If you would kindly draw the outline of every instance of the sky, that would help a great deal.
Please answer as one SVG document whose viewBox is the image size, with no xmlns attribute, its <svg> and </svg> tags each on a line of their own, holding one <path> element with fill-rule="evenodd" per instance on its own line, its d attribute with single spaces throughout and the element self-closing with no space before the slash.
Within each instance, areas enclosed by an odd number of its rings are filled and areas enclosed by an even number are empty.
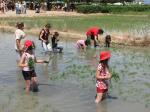
<svg viewBox="0 0 150 112">
<path fill-rule="evenodd" d="M 145 5 L 146 4 L 150 4 L 150 0 L 144 0 Z"/>
</svg>

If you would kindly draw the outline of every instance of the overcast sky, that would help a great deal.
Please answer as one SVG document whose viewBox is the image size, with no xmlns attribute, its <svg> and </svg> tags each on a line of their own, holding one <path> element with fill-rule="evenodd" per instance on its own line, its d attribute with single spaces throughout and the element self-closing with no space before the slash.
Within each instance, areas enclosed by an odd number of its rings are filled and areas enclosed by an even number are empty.
<svg viewBox="0 0 150 112">
<path fill-rule="evenodd" d="M 149 3 L 150 5 L 150 0 L 144 0 L 145 3 Z"/>
</svg>

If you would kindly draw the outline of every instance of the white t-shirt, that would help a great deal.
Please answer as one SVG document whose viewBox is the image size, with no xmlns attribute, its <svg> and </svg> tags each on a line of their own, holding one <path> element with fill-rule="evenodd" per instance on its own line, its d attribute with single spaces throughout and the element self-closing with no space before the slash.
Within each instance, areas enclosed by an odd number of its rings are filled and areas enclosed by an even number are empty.
<svg viewBox="0 0 150 112">
<path fill-rule="evenodd" d="M 31 58 L 34 62 L 35 58 L 35 55 L 33 54 L 31 54 L 24 52 L 22 56 L 22 58 L 25 58 L 25 64 L 28 64 L 29 62 L 29 58 Z M 30 71 L 34 70 L 34 66 L 33 64 L 33 68 L 29 68 L 29 66 L 25 67 L 23 67 L 23 71 Z"/>
<path fill-rule="evenodd" d="M 16 40 L 19 39 L 20 40 L 25 38 L 25 34 L 22 30 L 18 29 L 15 31 L 15 49 L 18 50 Z"/>
</svg>

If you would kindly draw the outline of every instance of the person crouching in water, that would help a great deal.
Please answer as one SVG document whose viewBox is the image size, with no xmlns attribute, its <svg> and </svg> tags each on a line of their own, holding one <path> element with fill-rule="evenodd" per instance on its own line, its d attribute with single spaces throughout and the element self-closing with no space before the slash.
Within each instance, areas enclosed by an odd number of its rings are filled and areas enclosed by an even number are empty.
<svg viewBox="0 0 150 112">
<path fill-rule="evenodd" d="M 87 38 L 90 38 L 92 41 L 92 43 L 96 49 L 97 45 L 98 47 L 100 42 L 99 39 L 99 35 L 102 35 L 104 33 L 103 29 L 102 29 L 98 27 L 93 27 L 89 29 L 88 30 L 86 33 Z"/>
<path fill-rule="evenodd" d="M 108 90 L 108 80 L 111 79 L 111 75 L 112 76 L 110 72 L 109 71 L 108 62 L 111 56 L 111 53 L 108 51 L 102 51 L 100 54 L 100 62 L 97 68 L 96 75 L 96 81 L 97 93 L 95 101 L 95 103 L 100 103 L 98 102 L 102 101 L 106 94 Z"/>
<path fill-rule="evenodd" d="M 40 32 L 39 36 L 39 40 L 41 40 L 42 44 L 42 46 L 45 52 L 51 51 L 51 46 L 49 42 L 49 38 L 51 25 L 49 24 L 45 25 L 44 27 Z"/>
<path fill-rule="evenodd" d="M 53 36 L 51 37 L 52 47 L 53 52 L 57 52 L 58 49 L 60 54 L 61 52 L 62 54 L 63 47 L 58 46 L 59 37 L 59 33 L 58 32 L 54 32 Z"/>
<path fill-rule="evenodd" d="M 109 49 L 111 41 L 111 36 L 110 35 L 106 35 L 105 40 L 105 47 L 108 47 Z"/>
<path fill-rule="evenodd" d="M 37 83 L 38 85 L 36 73 L 34 67 L 35 63 L 44 63 L 44 61 L 42 60 L 36 60 L 36 58 L 33 51 L 34 48 L 32 47 L 35 47 L 32 41 L 28 40 L 26 42 L 25 40 L 24 49 L 25 49 L 23 54 L 22 55 L 19 63 L 19 67 L 23 68 L 22 69 L 22 73 L 25 80 L 26 88 L 25 87 L 26 93 L 29 93 L 31 87 L 34 87 L 32 88 L 36 87 L 35 93 L 37 90 L 38 92 Z"/>
<path fill-rule="evenodd" d="M 84 50 L 85 53 L 87 47 L 91 45 L 91 41 L 90 38 L 85 39 L 87 40 L 78 40 L 76 44 L 76 47 L 81 50 Z"/>
</svg>

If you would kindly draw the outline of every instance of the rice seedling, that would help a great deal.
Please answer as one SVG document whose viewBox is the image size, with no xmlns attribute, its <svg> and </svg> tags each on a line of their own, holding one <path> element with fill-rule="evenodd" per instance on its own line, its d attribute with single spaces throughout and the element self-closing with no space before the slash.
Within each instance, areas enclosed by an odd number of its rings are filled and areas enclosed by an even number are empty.
<svg viewBox="0 0 150 112">
<path fill-rule="evenodd" d="M 114 79 L 117 83 L 120 79 L 119 73 L 115 72 L 113 69 L 110 70 L 112 74 L 112 79 Z"/>
</svg>

